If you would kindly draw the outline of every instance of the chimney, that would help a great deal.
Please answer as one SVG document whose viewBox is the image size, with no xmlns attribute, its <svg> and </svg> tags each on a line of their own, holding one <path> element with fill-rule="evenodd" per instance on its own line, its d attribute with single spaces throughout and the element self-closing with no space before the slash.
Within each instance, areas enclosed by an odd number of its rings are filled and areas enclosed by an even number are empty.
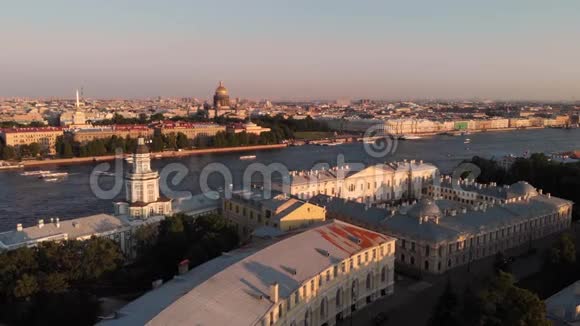
<svg viewBox="0 0 580 326">
<path fill-rule="evenodd" d="M 23 231 L 23 227 L 21 223 L 18 223 L 16 227 L 17 231 L 19 231 L 19 232 Z"/>
<path fill-rule="evenodd" d="M 270 300 L 274 303 L 278 303 L 279 299 L 279 285 L 278 283 L 274 283 L 270 285 Z"/>
<path fill-rule="evenodd" d="M 38 228 L 42 228 L 44 225 L 44 221 L 43 219 L 39 219 L 38 222 Z"/>
</svg>

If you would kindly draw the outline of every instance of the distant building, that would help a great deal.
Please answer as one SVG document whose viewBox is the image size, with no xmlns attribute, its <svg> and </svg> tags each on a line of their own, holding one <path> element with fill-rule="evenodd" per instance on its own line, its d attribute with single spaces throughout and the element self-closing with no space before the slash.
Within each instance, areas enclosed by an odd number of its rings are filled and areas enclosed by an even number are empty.
<svg viewBox="0 0 580 326">
<path fill-rule="evenodd" d="M 218 86 L 215 91 L 213 98 L 213 107 L 207 109 L 206 113 L 209 118 L 213 118 L 218 117 L 225 116 L 233 118 L 243 119 L 248 115 L 245 109 L 238 108 L 237 105 L 232 106 L 232 102 L 229 95 L 228 89 L 224 86 L 221 80 Z"/>
<path fill-rule="evenodd" d="M 143 138 L 139 138 L 137 149 L 133 156 L 132 170 L 125 175 L 125 184 L 126 200 L 114 203 L 115 215 L 126 216 L 135 219 L 146 219 L 150 217 L 168 215 L 172 213 L 172 199 L 161 196 L 159 192 L 159 175 L 157 171 L 151 170 L 150 161 L 150 155 L 148 147 L 146 146 Z"/>
<path fill-rule="evenodd" d="M 367 203 L 385 202 L 409 198 L 421 198 L 422 189 L 432 182 L 438 171 L 434 165 L 412 160 L 408 161 L 372 165 L 360 170 L 354 170 L 347 165 L 326 170 L 291 171 L 289 176 L 280 180 L 273 182 L 272 186 L 275 191 L 285 192 L 302 199 L 308 199 L 320 194 Z"/>
<path fill-rule="evenodd" d="M 100 325 L 110 326 L 117 325 L 129 326 L 138 325 L 257 325 L 261 326 L 278 325 L 333 325 L 380 297 L 394 294 L 394 273 L 395 239 L 375 232 L 339 221 L 332 221 L 322 225 L 285 237 L 266 247 L 246 247 L 224 254 L 185 273 L 149 292 L 122 308 L 113 319 L 101 321 Z"/>
<path fill-rule="evenodd" d="M 58 137 L 63 135 L 63 129 L 58 127 L 48 127 L 34 128 L 28 127 L 30 128 L 12 128 L 0 130 L 0 137 L 5 144 L 17 148 L 22 145 L 29 145 L 33 143 L 38 143 L 41 147 L 41 149 L 52 154 L 56 153 L 55 143 Z"/>
<path fill-rule="evenodd" d="M 249 134 L 252 134 L 259 135 L 262 133 L 271 131 L 271 129 L 269 128 L 265 128 L 257 125 L 257 124 L 250 122 L 246 122 L 248 123 L 236 123 L 228 125 L 227 129 L 226 130 L 231 133 L 238 133 L 245 132 Z"/>
<path fill-rule="evenodd" d="M 224 199 L 222 210 L 224 217 L 234 225 L 243 239 L 248 238 L 255 230 L 260 229 L 261 232 L 265 232 L 269 229 L 276 234 L 287 231 L 308 226 L 320 222 L 325 221 L 326 212 L 324 208 L 283 194 L 273 194 L 273 198 L 264 198 L 263 193 L 257 190 L 246 190 L 244 191 L 235 191 L 230 199 Z"/>
<path fill-rule="evenodd" d="M 146 138 L 152 138 L 154 130 L 145 125 L 114 125 L 110 126 L 107 126 L 88 128 L 73 130 L 72 135 L 73 141 L 83 144 L 99 139 L 107 139 L 113 136 L 120 138 L 131 138 L 136 139 L 141 137 Z"/>
<path fill-rule="evenodd" d="M 198 137 L 210 137 L 214 136 L 219 132 L 225 132 L 227 127 L 213 123 L 203 123 L 197 122 L 193 123 L 181 122 L 166 121 L 166 122 L 159 123 L 154 126 L 155 130 L 159 131 L 161 134 L 166 135 L 173 133 L 181 133 L 185 134 L 188 139 L 192 140 Z"/>
<path fill-rule="evenodd" d="M 46 222 L 42 219 L 38 221 L 37 225 L 23 228 L 22 224 L 18 224 L 15 230 L 0 233 L 0 250 L 11 250 L 23 247 L 31 247 L 35 246 L 39 243 L 49 241 L 82 240 L 90 239 L 93 236 L 104 237 L 108 237 L 118 242 L 123 251 L 130 246 L 128 234 L 130 227 L 128 221 L 120 218 L 105 214 L 99 214 L 70 220 L 61 221 L 57 218 Z"/>
<path fill-rule="evenodd" d="M 231 108 L 230 107 L 230 101 L 229 94 L 227 88 L 223 85 L 222 81 L 220 81 L 218 86 L 216 89 L 213 99 L 214 108 L 219 109 Z"/>
</svg>

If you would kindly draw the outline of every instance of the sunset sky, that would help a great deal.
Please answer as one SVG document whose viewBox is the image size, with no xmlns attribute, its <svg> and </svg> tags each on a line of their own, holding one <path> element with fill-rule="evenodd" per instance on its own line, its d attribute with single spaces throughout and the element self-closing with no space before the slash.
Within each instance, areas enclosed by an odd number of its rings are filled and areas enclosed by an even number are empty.
<svg viewBox="0 0 580 326">
<path fill-rule="evenodd" d="M 495 1 L 366 1 L 340 0 L 244 1 L 236 0 L 206 1 L 138 1 L 108 0 L 3 1 L 0 12 L 0 96 L 73 97 L 76 87 L 84 87 L 85 95 L 93 98 L 172 96 L 210 97 L 219 80 L 223 80 L 233 97 L 280 100 L 333 99 L 338 97 L 387 99 L 450 98 L 580 100 L 580 1 Z"/>
</svg>

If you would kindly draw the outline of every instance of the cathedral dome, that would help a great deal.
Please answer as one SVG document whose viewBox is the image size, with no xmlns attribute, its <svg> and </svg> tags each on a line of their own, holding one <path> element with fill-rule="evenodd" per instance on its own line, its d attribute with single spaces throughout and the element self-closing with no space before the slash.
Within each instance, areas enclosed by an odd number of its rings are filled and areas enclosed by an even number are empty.
<svg viewBox="0 0 580 326">
<path fill-rule="evenodd" d="M 228 96 L 228 91 L 226 87 L 222 85 L 224 84 L 220 81 L 219 86 L 216 88 L 215 95 Z"/>
<path fill-rule="evenodd" d="M 406 215 L 417 218 L 430 217 L 441 217 L 442 213 L 439 207 L 434 201 L 429 199 L 423 198 L 408 211 Z"/>
<path fill-rule="evenodd" d="M 526 196 L 530 196 L 530 197 L 538 195 L 538 193 L 536 189 L 531 185 L 527 182 L 523 181 L 519 181 L 511 185 L 508 190 L 508 194 L 513 197 Z"/>
</svg>

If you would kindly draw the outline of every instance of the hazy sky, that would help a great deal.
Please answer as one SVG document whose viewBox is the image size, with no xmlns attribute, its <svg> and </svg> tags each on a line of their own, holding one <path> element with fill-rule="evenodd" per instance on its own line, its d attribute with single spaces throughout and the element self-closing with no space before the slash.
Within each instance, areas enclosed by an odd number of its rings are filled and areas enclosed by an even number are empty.
<svg viewBox="0 0 580 326">
<path fill-rule="evenodd" d="M 281 99 L 330 99 L 339 97 L 396 99 L 407 98 L 572 99 L 580 100 L 580 1 L 510 0 L 407 1 L 323 0 L 217 0 L 194 1 L 58 0 L 16 1 L 0 0 L 0 96 L 73 96 L 75 88 L 83 86 L 87 97 L 193 96 L 203 98 L 210 97 L 219 80 L 224 80 L 233 97 Z"/>
</svg>

